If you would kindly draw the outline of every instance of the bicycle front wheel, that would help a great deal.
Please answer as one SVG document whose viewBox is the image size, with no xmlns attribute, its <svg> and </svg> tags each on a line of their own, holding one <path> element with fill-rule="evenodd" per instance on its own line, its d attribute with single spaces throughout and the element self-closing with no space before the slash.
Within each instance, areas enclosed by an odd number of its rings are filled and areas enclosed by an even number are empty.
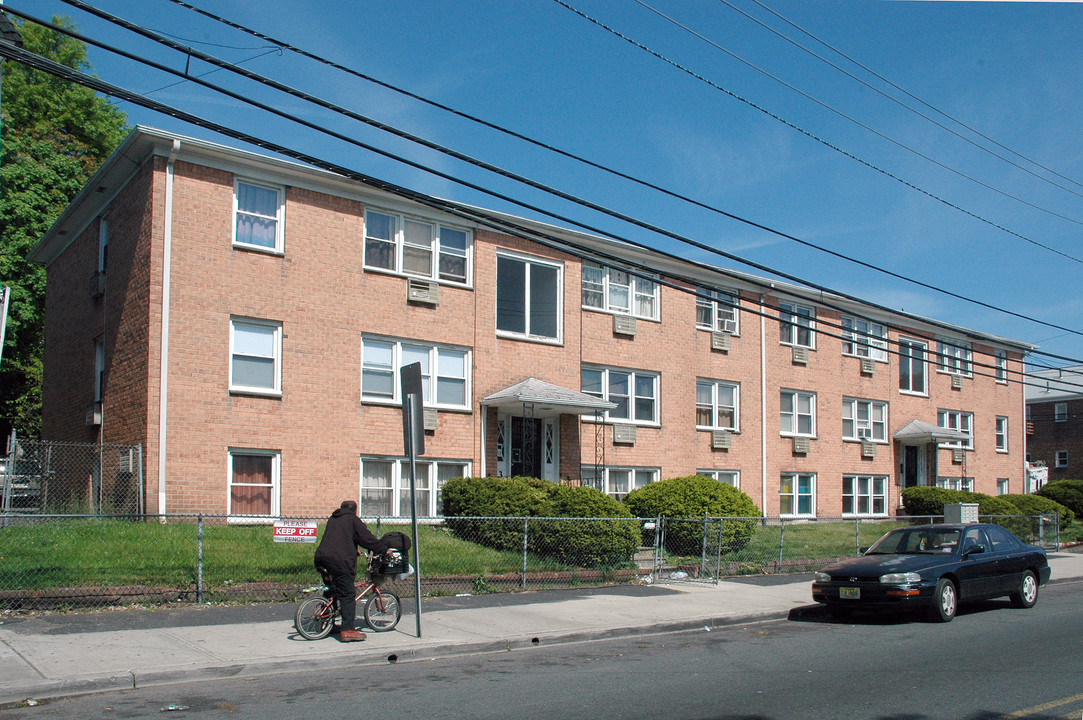
<svg viewBox="0 0 1083 720">
<path fill-rule="evenodd" d="M 368 627 L 377 632 L 383 632 L 393 630 L 401 617 L 402 611 L 401 601 L 397 595 L 388 592 L 380 594 L 370 598 L 364 607 L 364 618 Z"/>
<path fill-rule="evenodd" d="M 313 597 L 302 602 L 295 614 L 295 628 L 300 635 L 309 640 L 315 640 L 324 638 L 331 632 L 335 615 L 333 601 L 318 597 Z"/>
</svg>

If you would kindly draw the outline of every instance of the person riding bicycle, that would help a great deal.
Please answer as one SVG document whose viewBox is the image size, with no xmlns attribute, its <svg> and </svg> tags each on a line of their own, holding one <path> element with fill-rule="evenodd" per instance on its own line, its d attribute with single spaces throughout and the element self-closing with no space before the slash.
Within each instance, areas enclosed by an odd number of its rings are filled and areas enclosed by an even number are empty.
<svg viewBox="0 0 1083 720">
<path fill-rule="evenodd" d="M 356 612 L 355 589 L 358 556 L 363 548 L 378 554 L 390 555 L 395 551 L 372 533 L 358 515 L 358 506 L 355 501 L 345 500 L 332 514 L 328 520 L 323 536 L 315 552 L 314 565 L 324 578 L 332 595 L 338 602 L 341 621 L 340 640 L 344 642 L 361 641 L 367 638 L 365 634 L 356 630 L 354 625 Z"/>
</svg>

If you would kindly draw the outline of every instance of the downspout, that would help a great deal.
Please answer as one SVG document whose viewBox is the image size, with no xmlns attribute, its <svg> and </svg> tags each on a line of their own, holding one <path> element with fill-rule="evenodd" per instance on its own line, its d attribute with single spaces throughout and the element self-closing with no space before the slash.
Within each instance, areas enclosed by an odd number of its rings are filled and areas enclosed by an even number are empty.
<svg viewBox="0 0 1083 720">
<path fill-rule="evenodd" d="M 767 391 L 766 368 L 766 317 L 762 311 L 766 294 L 761 292 L 759 305 L 761 309 L 760 318 L 760 346 L 761 378 L 761 513 L 766 518 L 767 490 Z"/>
<path fill-rule="evenodd" d="M 167 163 L 166 174 L 163 249 L 162 294 L 160 350 L 158 441 L 158 514 L 164 516 L 166 509 L 166 473 L 168 405 L 169 316 L 170 306 L 172 226 L 173 220 L 174 170 L 175 162 L 181 146 L 180 139 L 175 139 Z"/>
</svg>

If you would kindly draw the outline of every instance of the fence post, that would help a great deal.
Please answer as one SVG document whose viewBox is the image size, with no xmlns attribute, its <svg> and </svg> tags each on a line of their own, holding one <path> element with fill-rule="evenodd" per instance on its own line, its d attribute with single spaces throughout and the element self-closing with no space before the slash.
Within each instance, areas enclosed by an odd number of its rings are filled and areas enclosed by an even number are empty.
<svg viewBox="0 0 1083 720">
<path fill-rule="evenodd" d="M 523 548 L 523 555 L 522 574 L 521 587 L 525 592 L 527 585 L 528 539 L 528 531 L 529 517 L 524 517 Z"/>
<path fill-rule="evenodd" d="M 708 531 L 708 516 L 706 511 L 703 522 L 703 536 L 701 552 L 701 559 L 700 578 L 704 575 L 706 571 L 707 539 Z"/>
<path fill-rule="evenodd" d="M 779 549 L 778 564 L 776 570 L 777 573 L 782 573 L 782 568 L 784 547 L 785 525 L 785 520 L 780 517 L 781 528 Z"/>
<path fill-rule="evenodd" d="M 202 516 L 200 513 L 197 517 L 197 580 L 196 599 L 198 604 L 203 603 L 203 529 Z"/>
<path fill-rule="evenodd" d="M 664 516 L 660 515 L 656 517 L 655 525 L 654 546 L 654 561 L 652 569 L 652 576 L 653 582 L 659 582 L 663 563 L 663 551 L 664 553 L 663 539 L 664 527 L 663 529 Z"/>
<path fill-rule="evenodd" d="M 725 519 L 720 517 L 718 520 L 719 526 L 717 542 L 716 566 L 715 579 L 716 586 L 720 582 L 721 568 L 722 540 L 723 536 L 723 528 Z"/>
</svg>

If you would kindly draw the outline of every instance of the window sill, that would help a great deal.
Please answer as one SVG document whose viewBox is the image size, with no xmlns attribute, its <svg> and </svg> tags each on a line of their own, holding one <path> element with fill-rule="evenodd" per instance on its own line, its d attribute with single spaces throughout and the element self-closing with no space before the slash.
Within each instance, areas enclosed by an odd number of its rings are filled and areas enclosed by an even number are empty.
<svg viewBox="0 0 1083 720">
<path fill-rule="evenodd" d="M 583 305 L 582 308 L 583 311 L 616 316 L 621 316 L 632 317 L 645 322 L 661 323 L 660 317 L 650 317 L 638 315 L 630 312 L 623 312 Z"/>
<path fill-rule="evenodd" d="M 401 400 L 381 398 L 371 398 L 361 397 L 361 405 L 367 405 L 394 408 L 401 408 L 402 404 Z M 444 413 L 449 412 L 465 414 L 472 414 L 472 408 L 465 406 L 451 406 L 424 404 L 424 410 L 435 410 Z"/>
<path fill-rule="evenodd" d="M 277 257 L 284 257 L 284 250 L 277 248 L 271 248 L 255 245 L 250 245 L 234 242 L 231 249 Z"/>
<path fill-rule="evenodd" d="M 470 290 L 474 289 L 472 283 L 468 282 L 461 282 L 412 273 L 406 273 L 379 267 L 364 265 L 363 272 L 407 279 L 416 279 L 430 282 L 434 282 L 442 286 L 446 286 Z"/>
<path fill-rule="evenodd" d="M 721 427 L 698 426 L 697 424 L 696 429 L 697 432 L 728 432 L 735 435 L 740 435 L 741 431 L 737 428 Z"/>
<path fill-rule="evenodd" d="M 279 390 L 267 390 L 255 388 L 229 388 L 230 395 L 238 396 L 257 397 L 272 399 L 282 399 L 283 393 Z"/>
<path fill-rule="evenodd" d="M 562 347 L 563 343 L 562 338 L 545 338 L 526 335 L 497 330 L 496 337 L 503 339 L 546 345 Z"/>
</svg>

